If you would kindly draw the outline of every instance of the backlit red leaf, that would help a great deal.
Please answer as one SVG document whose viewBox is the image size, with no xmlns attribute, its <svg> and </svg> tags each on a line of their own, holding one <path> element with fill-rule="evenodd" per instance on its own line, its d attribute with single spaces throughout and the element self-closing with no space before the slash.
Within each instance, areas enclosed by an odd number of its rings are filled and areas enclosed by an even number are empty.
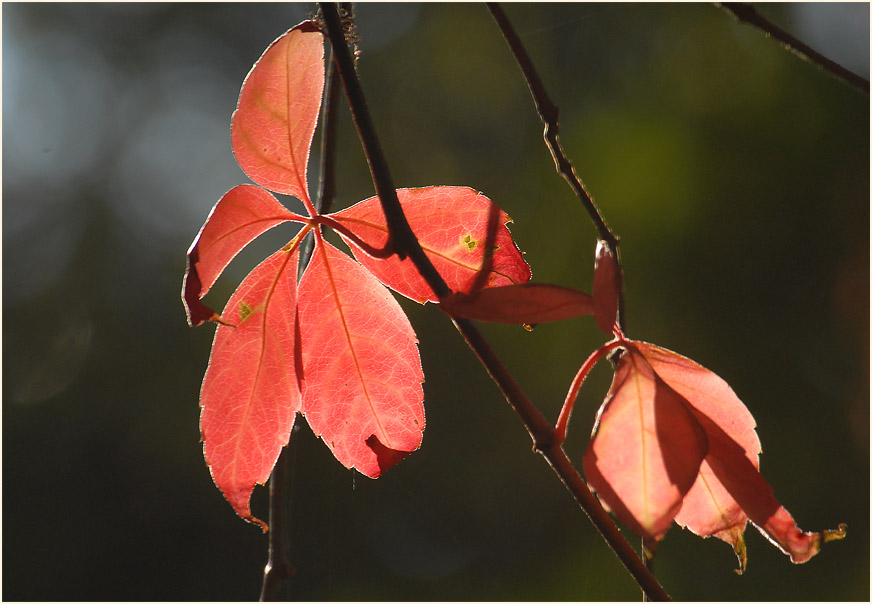
<svg viewBox="0 0 872 604">
<path fill-rule="evenodd" d="M 421 246 L 450 289 L 456 292 L 469 293 L 484 262 L 489 221 L 493 226 L 492 266 L 482 285 L 487 287 L 525 283 L 531 278 L 530 266 L 525 262 L 506 225 L 510 218 L 484 195 L 468 187 L 435 186 L 415 189 L 398 189 L 397 194 L 407 219 Z M 344 236 L 356 258 L 383 283 L 403 295 L 420 303 L 439 300 L 419 274 L 410 259 L 400 260 L 395 256 L 385 259 L 375 259 Z M 373 197 L 330 216 L 352 231 L 368 244 L 376 248 L 384 247 L 388 237 L 386 224 L 378 197 Z"/>
<path fill-rule="evenodd" d="M 569 319 L 592 313 L 591 297 L 584 292 L 557 285 L 527 282 L 523 284 L 494 287 L 479 290 L 469 294 L 456 293 L 446 296 L 440 303 L 440 307 L 448 314 L 455 317 L 510 324 L 535 324 Z"/>
<path fill-rule="evenodd" d="M 241 168 L 253 181 L 275 192 L 292 195 L 308 202 L 307 183 L 307 166 L 312 139 L 320 108 L 324 81 L 323 36 L 312 22 L 306 21 L 294 27 L 271 44 L 251 70 L 243 83 L 237 107 L 231 119 L 231 136 L 233 151 Z"/>
<path fill-rule="evenodd" d="M 652 544 L 662 537 L 681 506 L 683 499 L 694 483 L 708 446 L 705 434 L 689 410 L 685 400 L 658 378 L 643 356 L 631 348 L 620 357 L 609 395 L 599 411 L 592 439 L 583 459 L 583 468 L 588 481 L 597 492 L 601 501 L 632 529 Z"/>
<path fill-rule="evenodd" d="M 422 372 L 415 334 L 403 311 L 387 289 L 355 261 L 318 237 L 310 264 L 301 280 L 299 290 L 299 316 L 304 376 L 303 389 L 303 411 L 314 432 L 322 438 L 342 464 L 374 478 L 420 446 L 424 425 Z"/>
<path fill-rule="evenodd" d="M 212 209 L 203 226 L 188 251 L 187 268 L 184 279 L 182 296 L 190 326 L 196 326 L 215 317 L 214 311 L 199 302 L 207 293 L 221 273 L 240 250 L 262 233 L 277 225 L 290 220 L 304 220 L 300 216 L 288 211 L 273 195 L 261 188 L 253 185 L 240 185 L 227 192 Z"/>
<path fill-rule="evenodd" d="M 295 366 L 295 311 L 298 253 L 295 247 L 293 252 L 279 251 L 272 255 L 249 274 L 230 299 L 224 311 L 224 318 L 236 326 L 219 325 L 214 339 L 210 361 L 201 390 L 201 430 L 206 461 L 216 485 L 241 517 L 267 528 L 263 522 L 253 517 L 250 507 L 250 497 L 255 485 L 266 483 L 282 448 L 288 441 L 295 414 L 300 408 L 300 393 Z"/>
<path fill-rule="evenodd" d="M 789 556 L 794 563 L 805 562 L 819 551 L 823 539 L 821 534 L 802 532 L 789 513 L 774 497 L 772 489 L 758 471 L 758 456 L 761 450 L 753 417 L 726 382 L 715 374 L 689 359 L 671 351 L 637 341 L 634 346 L 643 354 L 658 375 L 689 402 L 693 413 L 706 432 L 710 447 L 696 482 L 675 521 L 701 536 L 713 535 L 733 545 L 740 559 L 740 570 L 745 569 L 744 546 L 741 537 L 747 517 L 766 536 Z"/>
<path fill-rule="evenodd" d="M 613 328 L 616 320 L 620 295 L 622 288 L 622 281 L 620 267 L 612 249 L 605 241 L 599 240 L 596 249 L 593 288 L 593 312 L 595 320 L 600 329 L 610 336 L 613 332 Z"/>
</svg>

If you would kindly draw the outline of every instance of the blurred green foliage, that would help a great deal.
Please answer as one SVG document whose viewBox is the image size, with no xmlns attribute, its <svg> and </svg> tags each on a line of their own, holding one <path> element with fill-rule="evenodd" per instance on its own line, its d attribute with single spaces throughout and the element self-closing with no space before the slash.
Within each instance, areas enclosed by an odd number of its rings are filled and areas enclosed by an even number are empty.
<svg viewBox="0 0 872 604">
<path fill-rule="evenodd" d="M 21 4 L 3 6 L 3 598 L 9 600 L 246 600 L 258 596 L 267 538 L 235 517 L 210 480 L 198 441 L 198 393 L 214 328 L 187 329 L 179 294 L 187 247 L 220 194 L 246 179 L 232 159 L 228 124 L 243 77 L 267 44 L 314 9 L 310 4 Z M 749 570 L 739 578 L 729 546 L 672 529 L 658 551 L 655 573 L 676 600 L 869 600 L 869 98 L 812 66 L 710 4 L 507 4 L 507 8 L 561 114 L 562 144 L 622 242 L 629 335 L 687 354 L 724 377 L 754 413 L 763 445 L 762 469 L 778 496 L 807 531 L 849 524 L 849 536 L 803 566 L 794 566 L 752 528 L 748 530 Z M 292 438 L 291 552 L 297 572 L 286 597 L 309 600 L 637 600 L 638 590 L 531 444 L 520 423 L 441 312 L 403 301 L 421 342 L 428 424 L 422 448 L 376 482 L 344 470 L 301 421 Z M 515 219 L 512 229 L 538 280 L 589 289 L 595 241 L 592 225 L 553 166 L 522 77 L 484 6 L 467 4 L 360 4 L 361 76 L 397 186 L 466 185 L 483 191 Z M 590 319 L 535 329 L 482 326 L 493 345 L 546 416 L 555 419 L 575 369 L 603 339 Z M 868 5 L 765 5 L 767 15 L 868 77 Z M 343 206 L 372 195 L 372 186 L 346 109 L 340 111 L 339 201 Z M 610 371 L 598 366 L 575 411 L 566 451 L 579 462 Z M 291 232 L 278 229 L 236 260 L 209 299 L 219 306 L 254 263 L 286 241 Z M 264 518 L 266 489 L 256 489 L 254 512 Z M 847 12 L 850 17 L 828 30 L 821 25 Z"/>
</svg>

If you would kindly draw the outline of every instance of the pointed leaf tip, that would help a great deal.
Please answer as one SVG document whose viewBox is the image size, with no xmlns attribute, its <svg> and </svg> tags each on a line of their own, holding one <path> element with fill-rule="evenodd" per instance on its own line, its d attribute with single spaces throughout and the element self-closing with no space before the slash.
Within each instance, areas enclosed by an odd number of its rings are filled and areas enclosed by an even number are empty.
<svg viewBox="0 0 872 604">
<path fill-rule="evenodd" d="M 422 382 L 423 377 L 415 334 L 405 314 L 390 292 L 359 264 L 317 236 L 312 259 L 300 283 L 298 311 L 303 372 L 303 412 L 314 433 L 321 437 L 342 464 L 373 478 L 420 446 L 425 425 Z"/>
<path fill-rule="evenodd" d="M 251 514 L 250 498 L 256 484 L 265 484 L 283 446 L 287 444 L 296 413 L 300 408 L 300 393 L 295 368 L 295 313 L 298 251 L 291 252 L 279 251 L 269 257 L 249 274 L 227 303 L 223 315 L 237 319 L 237 327 L 221 325 L 217 328 L 207 371 L 202 385 L 200 425 L 205 458 L 214 482 L 240 517 L 265 529 L 266 525 Z"/>
<path fill-rule="evenodd" d="M 374 434 L 365 440 L 365 444 L 372 450 L 376 457 L 378 468 L 378 474 L 370 477 L 376 478 L 409 455 L 411 451 L 396 450 L 385 446 L 379 440 L 377 436 Z"/>
<path fill-rule="evenodd" d="M 827 543 L 831 541 L 840 540 L 844 540 L 847 536 L 847 524 L 843 523 L 840 523 L 837 529 L 827 529 L 823 531 L 822 537 L 823 543 Z"/>
<path fill-rule="evenodd" d="M 714 536 L 732 545 L 740 562 L 740 571 L 747 565 L 743 534 L 748 519 L 768 539 L 791 558 L 792 563 L 804 563 L 816 555 L 824 542 L 845 537 L 843 528 L 821 533 L 803 532 L 791 515 L 775 498 L 772 488 L 759 472 L 758 457 L 761 449 L 753 417 L 724 380 L 695 362 L 674 352 L 643 342 L 633 342 L 632 346 L 644 356 L 661 379 L 686 399 L 694 416 L 704 430 L 709 443 L 709 450 L 700 468 L 699 475 L 674 521 L 703 537 Z"/>
<path fill-rule="evenodd" d="M 254 65 L 243 83 L 236 110 L 231 119 L 231 138 L 233 151 L 240 166 L 249 178 L 266 188 L 279 193 L 292 195 L 303 201 L 309 201 L 307 189 L 307 166 L 312 140 L 320 109 L 324 82 L 324 37 L 309 20 L 291 29 L 273 42 Z"/>
</svg>

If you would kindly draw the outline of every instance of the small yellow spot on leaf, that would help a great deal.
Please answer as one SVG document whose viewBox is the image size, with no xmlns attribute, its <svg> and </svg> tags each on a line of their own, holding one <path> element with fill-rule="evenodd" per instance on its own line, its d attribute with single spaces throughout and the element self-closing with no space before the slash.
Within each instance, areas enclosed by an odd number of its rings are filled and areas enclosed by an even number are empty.
<svg viewBox="0 0 872 604">
<path fill-rule="evenodd" d="M 461 243 L 466 246 L 469 251 L 474 250 L 477 245 L 478 241 L 472 238 L 471 234 L 467 234 L 461 238 Z"/>
<path fill-rule="evenodd" d="M 244 322 L 253 312 L 252 308 L 247 305 L 244 301 L 240 301 L 239 310 L 240 322 Z"/>
</svg>

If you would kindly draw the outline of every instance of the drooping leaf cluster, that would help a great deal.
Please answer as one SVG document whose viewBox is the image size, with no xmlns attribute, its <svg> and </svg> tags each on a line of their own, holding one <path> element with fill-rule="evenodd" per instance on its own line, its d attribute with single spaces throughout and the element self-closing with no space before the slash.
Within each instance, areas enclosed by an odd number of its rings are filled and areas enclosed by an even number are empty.
<svg viewBox="0 0 872 604">
<path fill-rule="evenodd" d="M 452 317 L 512 324 L 533 324 L 590 315 L 612 340 L 595 351 L 576 375 L 554 432 L 562 442 L 578 390 L 592 366 L 608 352 L 615 354 L 615 372 L 583 460 L 584 475 L 600 501 L 654 549 L 673 522 L 703 537 L 714 536 L 734 546 L 741 572 L 746 566 L 744 531 L 749 520 L 797 564 L 812 558 L 826 541 L 845 537 L 845 528 L 817 533 L 801 532 L 758 471 L 760 448 L 752 415 L 723 379 L 691 360 L 664 348 L 627 338 L 618 323 L 623 278 L 615 248 L 600 240 L 596 249 L 592 296 L 564 286 L 530 282 L 531 272 L 508 229 L 509 216 L 483 194 L 466 187 L 442 186 L 396 190 L 403 212 L 420 245 L 452 292 L 439 299 L 409 259 L 392 254 L 391 234 L 377 196 L 334 213 L 319 215 L 308 195 L 307 167 L 324 87 L 324 39 L 316 24 L 304 21 L 271 44 L 246 78 L 231 123 L 232 148 L 242 169 L 257 185 L 238 185 L 219 199 L 190 248 L 182 295 L 190 325 L 218 322 L 210 360 L 201 391 L 201 427 L 205 458 L 217 486 L 242 518 L 267 528 L 249 509 L 253 486 L 266 482 L 299 412 L 342 464 L 374 479 L 420 446 L 425 423 L 421 365 L 414 330 L 388 288 L 419 303 L 433 302 Z M 292 240 L 261 263 L 243 281 L 219 314 L 201 302 L 232 258 L 257 236 L 286 221 L 303 225 Z M 298 275 L 299 244 L 310 231 L 315 239 L 311 263 Z M 289 211 L 270 191 L 294 196 L 303 203 L 307 216 Z M 335 230 L 352 251 L 353 259 L 324 240 L 323 227 Z"/>
<path fill-rule="evenodd" d="M 758 470 L 761 448 L 751 413 L 722 378 L 688 358 L 664 348 L 627 338 L 615 321 L 621 286 L 619 263 L 603 242 L 598 243 L 595 262 L 593 308 L 598 325 L 616 338 L 593 353 L 581 369 L 567 397 L 560 434 L 564 433 L 578 389 L 592 365 L 608 351 L 619 351 L 611 387 L 597 415 L 591 440 L 583 458 L 583 472 L 602 503 L 642 538 L 651 553 L 673 522 L 702 537 L 714 536 L 732 545 L 739 561 L 738 573 L 744 572 L 747 562 L 744 533 L 748 520 L 796 563 L 806 562 L 817 553 L 824 542 L 845 537 L 846 527 L 814 533 L 800 531 L 790 513 L 775 499 L 772 489 Z"/>
</svg>

